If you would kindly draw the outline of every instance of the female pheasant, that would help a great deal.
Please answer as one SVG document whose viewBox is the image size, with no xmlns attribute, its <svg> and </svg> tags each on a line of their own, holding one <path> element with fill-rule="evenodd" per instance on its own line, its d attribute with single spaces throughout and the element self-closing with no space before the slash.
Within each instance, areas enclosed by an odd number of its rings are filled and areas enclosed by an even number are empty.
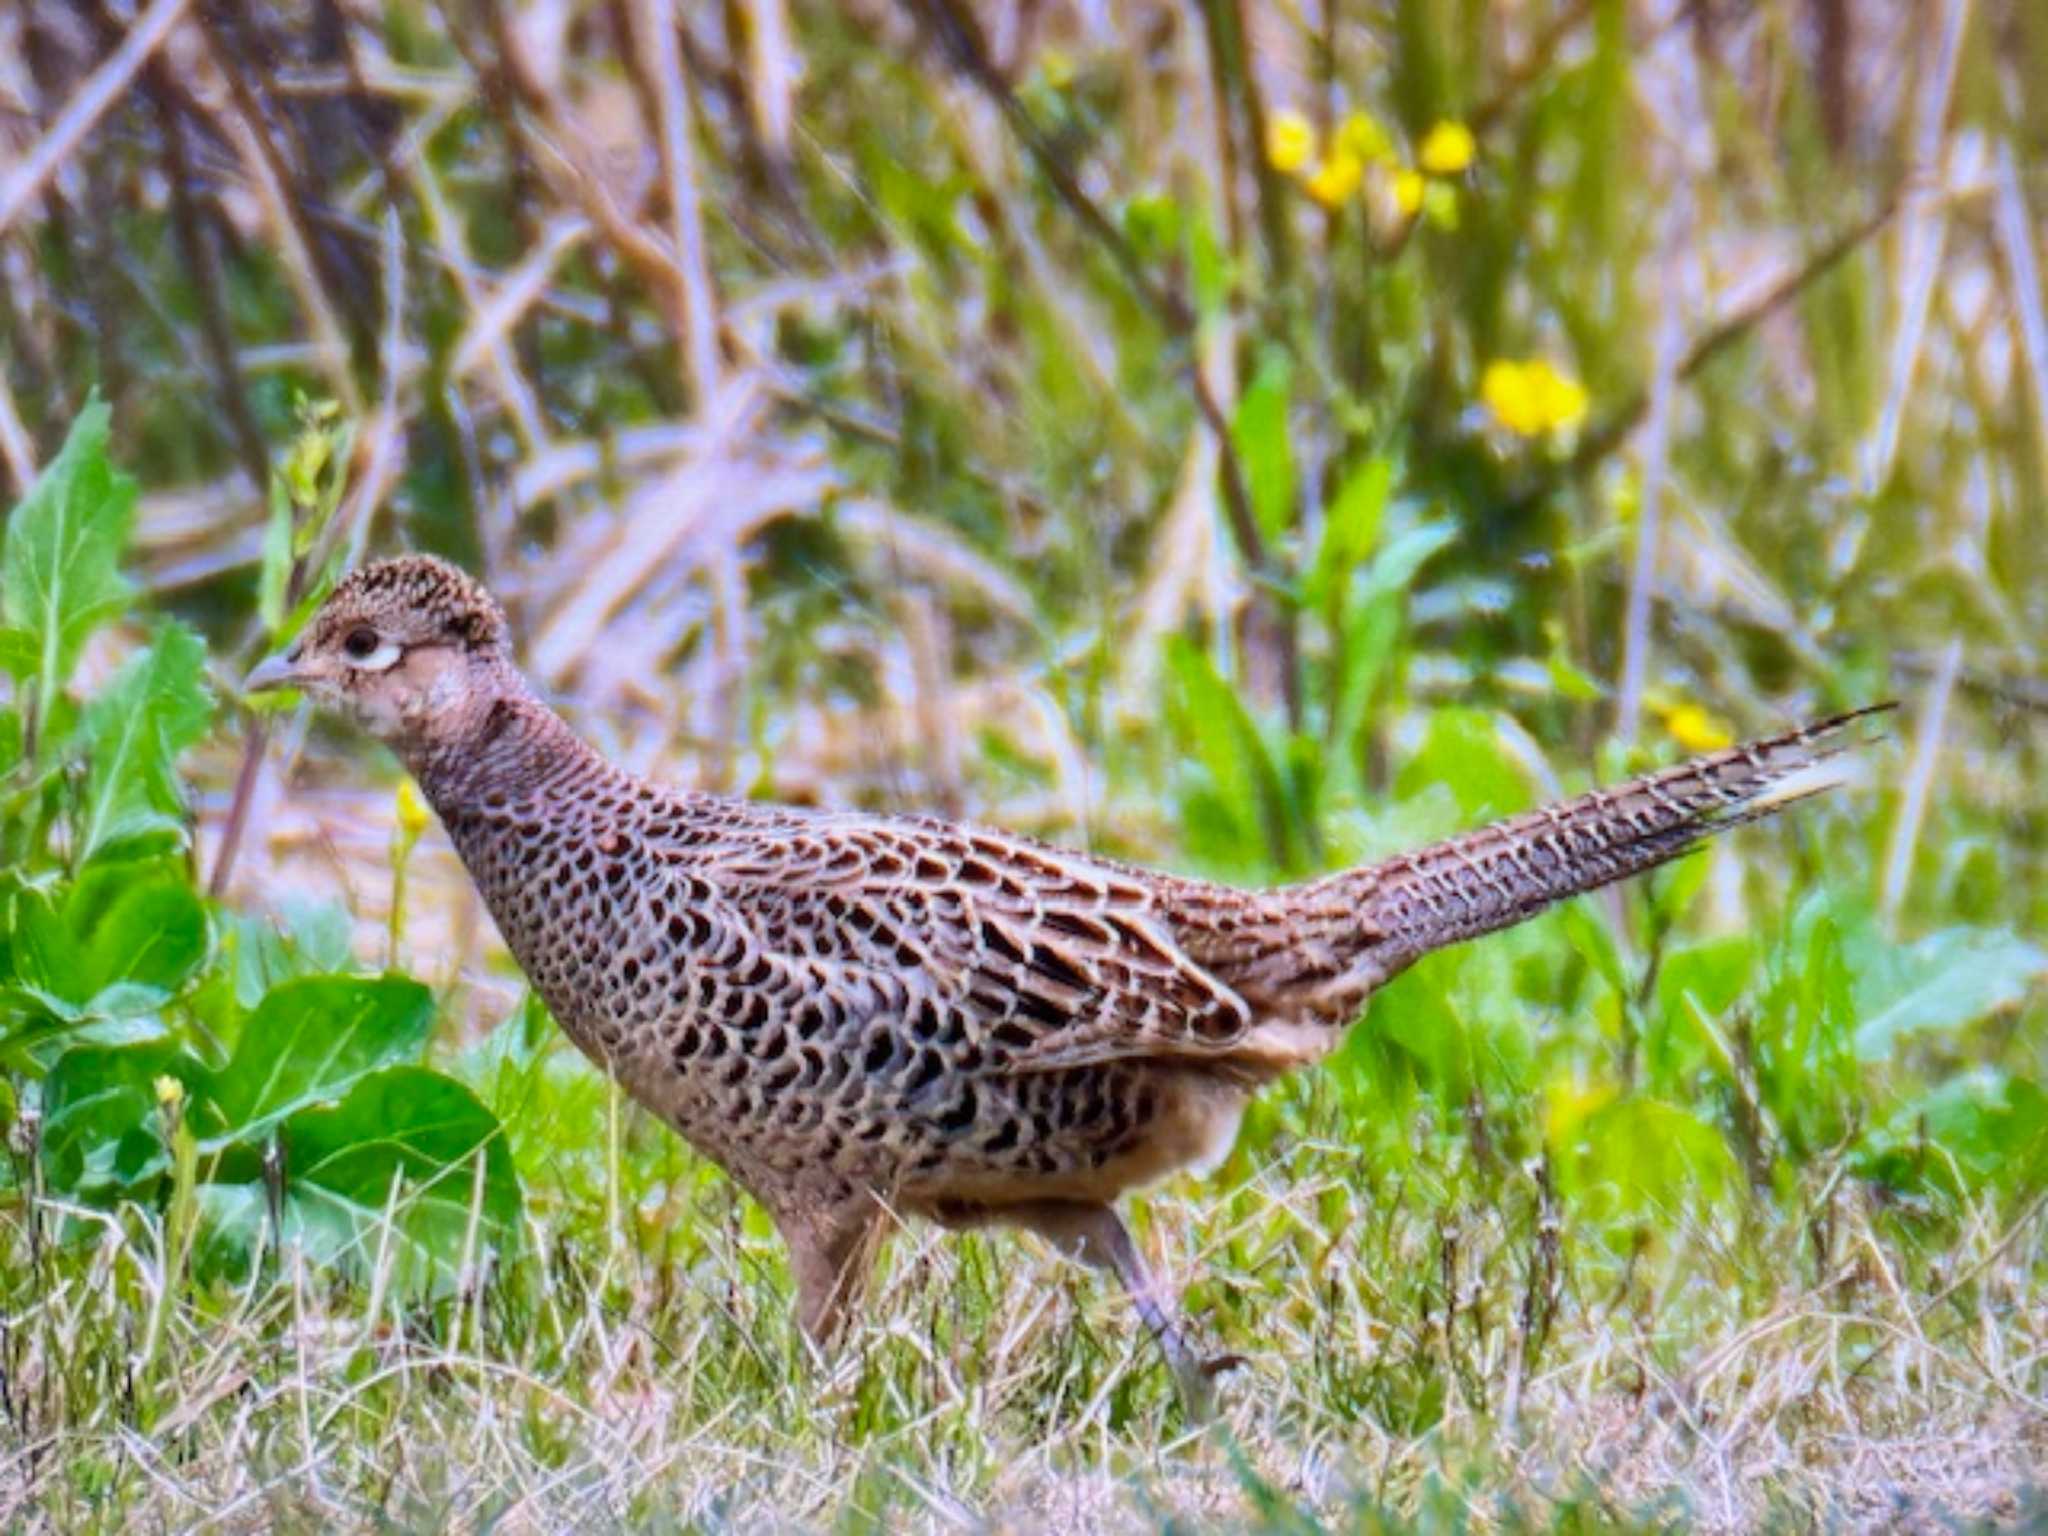
<svg viewBox="0 0 2048 1536">
<path fill-rule="evenodd" d="M 1847 744 L 1850 714 L 1718 753 L 1378 864 L 1279 889 L 1248 891 L 1162 874 L 942 820 L 792 809 L 666 788 L 611 766 L 538 699 L 513 663 L 504 615 L 483 589 L 448 563 L 416 555 L 366 566 L 337 586 L 294 647 L 256 668 L 248 688 L 295 686 L 357 721 L 396 750 L 441 818 L 512 952 L 574 1043 L 762 1203 L 788 1242 L 802 1325 L 822 1342 L 839 1332 L 890 1212 L 955 1226 L 1016 1224 L 1121 1277 L 1194 1407 L 1207 1402 L 1208 1375 L 1114 1210 L 1120 1194 L 1227 1153 L 1246 1102 L 1263 1085 L 1328 1053 L 1371 992 L 1427 952 L 1519 922 L 1554 902 L 1667 862 L 1705 839 L 1825 786 L 1809 771 Z"/>
</svg>

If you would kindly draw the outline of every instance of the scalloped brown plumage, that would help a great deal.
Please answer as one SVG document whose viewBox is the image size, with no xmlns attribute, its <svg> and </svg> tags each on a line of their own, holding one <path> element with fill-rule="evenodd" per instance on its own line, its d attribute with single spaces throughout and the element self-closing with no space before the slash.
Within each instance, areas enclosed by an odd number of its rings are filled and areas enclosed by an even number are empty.
<svg viewBox="0 0 2048 1536">
<path fill-rule="evenodd" d="M 1227 1153 L 1245 1102 L 1264 1082 L 1326 1054 L 1372 991 L 1426 952 L 1520 921 L 1559 899 L 1659 865 L 1717 833 L 1814 791 L 1806 773 L 1848 743 L 1848 715 L 1712 755 L 1408 855 L 1297 886 L 1253 892 L 1170 876 L 942 820 L 799 810 L 661 788 L 607 763 L 536 698 L 511 661 L 504 618 L 484 589 L 446 563 L 415 556 L 367 566 L 337 587 L 291 652 L 259 667 L 249 686 L 296 685 L 354 717 L 396 749 L 441 817 L 513 953 L 566 1032 L 594 1061 L 759 1199 L 789 1243 L 803 1326 L 821 1341 L 839 1332 L 890 1212 L 962 1227 L 997 1222 L 1035 1229 L 1073 1256 L 1121 1275 L 1194 1407 L 1206 1402 L 1208 1374 L 1114 1212 L 1121 1193 Z"/>
</svg>

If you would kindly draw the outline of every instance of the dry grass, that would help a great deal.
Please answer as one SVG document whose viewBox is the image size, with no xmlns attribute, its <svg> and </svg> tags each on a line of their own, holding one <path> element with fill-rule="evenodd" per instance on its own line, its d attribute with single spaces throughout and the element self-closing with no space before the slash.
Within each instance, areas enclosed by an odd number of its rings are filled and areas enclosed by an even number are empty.
<svg viewBox="0 0 2048 1536">
<path fill-rule="evenodd" d="M 1219 1194 L 1177 1189 L 1148 1202 L 1150 1239 L 1175 1274 L 1201 1276 L 1192 1296 L 1212 1337 L 1249 1358 L 1223 1393 L 1224 1419 L 1205 1439 L 1184 1429 L 1163 1372 L 1113 1295 L 1025 1242 L 898 1234 L 869 1319 L 841 1359 L 814 1363 L 788 1323 L 774 1244 L 690 1169 L 658 1204 L 634 1203 L 612 1248 L 587 1215 L 537 1209 L 531 1267 L 432 1319 L 285 1261 L 271 1280 L 178 1302 L 153 1357 L 136 1359 L 136 1317 L 159 1273 L 150 1221 L 131 1211 L 102 1225 L 88 1262 L 48 1265 L 56 1283 L 5 1331 L 10 1428 L 0 1466 L 0 1523 L 17 1530 L 497 1529 L 1042 1529 L 1291 1528 L 1267 1503 L 1333 1529 L 1581 1523 L 1733 1530 L 1767 1523 L 1842 1530 L 2043 1517 L 2035 1484 L 2048 1449 L 2048 1316 L 2039 1305 L 2042 1222 L 1975 1228 L 1935 1271 L 1970 1300 L 1897 1287 L 1895 1274 L 1925 1267 L 1852 1209 L 1835 1239 L 1846 1262 L 1824 1287 L 1787 1284 L 1796 1233 L 1718 1229 L 1662 1237 L 1629 1279 L 1611 1256 L 1568 1250 L 1535 1369 L 1522 1375 L 1534 1248 L 1512 1217 L 1415 1201 L 1332 1230 L 1320 1213 L 1350 1182 L 1338 1145 L 1309 1146 Z M 1400 1427 L 1434 1390 L 1441 1414 L 1424 1430 Z"/>
</svg>

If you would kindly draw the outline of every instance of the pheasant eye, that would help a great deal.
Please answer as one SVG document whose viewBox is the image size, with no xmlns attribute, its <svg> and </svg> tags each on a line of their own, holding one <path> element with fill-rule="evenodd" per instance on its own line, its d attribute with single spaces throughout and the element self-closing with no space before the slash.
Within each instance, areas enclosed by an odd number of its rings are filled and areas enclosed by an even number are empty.
<svg viewBox="0 0 2048 1536">
<path fill-rule="evenodd" d="M 373 655 L 380 645 L 380 638 L 374 629 L 359 626 L 348 633 L 343 643 L 344 650 L 352 659 L 363 660 Z"/>
</svg>

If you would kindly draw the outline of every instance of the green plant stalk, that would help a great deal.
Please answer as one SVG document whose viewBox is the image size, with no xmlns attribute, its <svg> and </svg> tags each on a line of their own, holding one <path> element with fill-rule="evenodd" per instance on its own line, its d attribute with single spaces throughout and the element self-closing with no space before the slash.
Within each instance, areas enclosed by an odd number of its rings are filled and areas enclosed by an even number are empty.
<svg viewBox="0 0 2048 1536">
<path fill-rule="evenodd" d="M 138 1356 L 137 1377 L 146 1380 L 161 1343 L 165 1321 L 174 1298 L 182 1293 L 197 1225 L 197 1141 L 185 1121 L 183 1092 L 165 1097 L 159 1106 L 166 1142 L 171 1154 L 170 1195 L 160 1229 L 160 1271 Z"/>
<path fill-rule="evenodd" d="M 406 913 L 409 860 L 421 834 L 420 826 L 402 813 L 393 840 L 391 855 L 392 882 L 387 931 L 387 966 L 395 971 L 401 964 L 400 948 Z"/>
</svg>

